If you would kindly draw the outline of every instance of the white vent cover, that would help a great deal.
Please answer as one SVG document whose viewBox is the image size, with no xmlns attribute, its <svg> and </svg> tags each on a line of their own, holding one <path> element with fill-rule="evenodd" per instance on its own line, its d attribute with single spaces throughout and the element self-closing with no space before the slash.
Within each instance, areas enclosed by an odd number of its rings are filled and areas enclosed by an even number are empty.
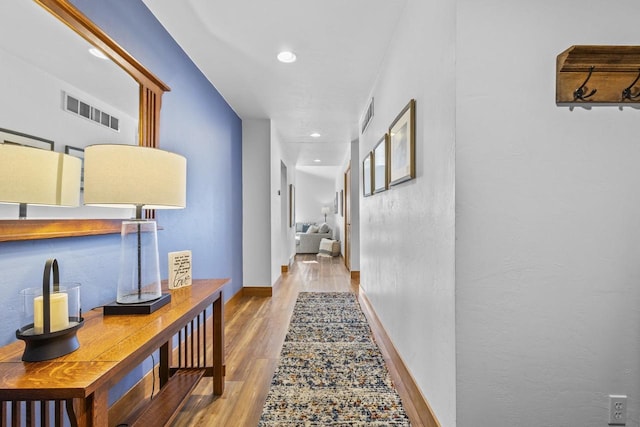
<svg viewBox="0 0 640 427">
<path fill-rule="evenodd" d="M 119 119 L 97 108 L 92 106 L 76 97 L 64 92 L 63 93 L 64 104 L 63 107 L 66 111 L 83 118 L 90 120 L 95 123 L 109 128 L 115 131 L 119 132 Z"/>
<path fill-rule="evenodd" d="M 365 131 L 370 122 L 374 115 L 374 98 L 372 97 L 368 106 L 363 116 L 361 127 L 361 133 L 363 134 Z"/>
</svg>

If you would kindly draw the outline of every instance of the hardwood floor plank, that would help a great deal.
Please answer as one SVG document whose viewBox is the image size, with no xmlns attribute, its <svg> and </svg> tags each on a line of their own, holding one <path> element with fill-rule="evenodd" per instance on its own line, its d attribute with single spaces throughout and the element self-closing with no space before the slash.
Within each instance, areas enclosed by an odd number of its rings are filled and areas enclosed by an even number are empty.
<svg viewBox="0 0 640 427">
<path fill-rule="evenodd" d="M 288 327 L 298 293 L 302 291 L 343 292 L 351 291 L 359 294 L 359 284 L 346 269 L 340 257 L 317 260 L 316 255 L 297 255 L 294 263 L 277 286 L 273 288 L 273 296 L 269 298 L 246 296 L 234 297 L 230 304 L 225 305 L 225 337 L 227 373 L 225 395 L 215 398 L 210 395 L 212 384 L 210 378 L 202 379 L 192 396 L 174 422 L 173 426 L 202 426 L 253 427 L 258 423 Z M 424 404 L 414 404 L 410 399 L 416 395 L 404 383 L 402 376 L 403 370 L 393 365 L 398 355 L 388 347 L 391 343 L 380 339 L 380 346 L 393 380 L 406 407 L 407 412 L 414 427 L 430 427 L 434 424 L 424 424 L 418 408 L 423 408 Z M 375 321 L 370 321 L 374 333 L 380 335 L 381 324 Z"/>
</svg>

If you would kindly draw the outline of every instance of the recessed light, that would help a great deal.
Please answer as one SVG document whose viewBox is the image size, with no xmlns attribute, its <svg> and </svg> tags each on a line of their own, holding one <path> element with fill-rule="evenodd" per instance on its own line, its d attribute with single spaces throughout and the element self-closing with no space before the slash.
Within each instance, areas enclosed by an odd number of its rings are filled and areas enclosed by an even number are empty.
<svg viewBox="0 0 640 427">
<path fill-rule="evenodd" d="M 295 54 L 296 53 L 294 53 L 290 51 L 282 51 L 277 55 L 277 59 L 281 62 L 286 63 L 291 63 L 295 62 L 297 58 Z"/>
<path fill-rule="evenodd" d="M 315 132 L 310 135 L 310 136 L 314 138 L 319 138 L 321 135 L 319 133 Z"/>
<path fill-rule="evenodd" d="M 317 163 L 321 162 L 321 160 L 319 159 L 314 159 L 313 161 Z"/>
<path fill-rule="evenodd" d="M 108 57 L 100 50 L 97 48 L 93 47 L 89 49 L 89 51 L 92 55 L 101 59 L 108 59 Z"/>
</svg>

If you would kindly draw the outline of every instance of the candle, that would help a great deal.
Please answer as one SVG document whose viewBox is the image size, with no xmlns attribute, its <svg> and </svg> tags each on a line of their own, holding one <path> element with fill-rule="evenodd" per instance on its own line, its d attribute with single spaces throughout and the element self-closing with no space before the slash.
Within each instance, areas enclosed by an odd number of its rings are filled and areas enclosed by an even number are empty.
<svg viewBox="0 0 640 427">
<path fill-rule="evenodd" d="M 55 293 L 50 295 L 50 332 L 53 332 L 65 329 L 69 327 L 68 307 L 68 297 L 67 293 Z M 36 334 L 40 334 L 44 333 L 43 306 L 43 296 L 39 296 L 34 299 L 34 331 Z"/>
</svg>

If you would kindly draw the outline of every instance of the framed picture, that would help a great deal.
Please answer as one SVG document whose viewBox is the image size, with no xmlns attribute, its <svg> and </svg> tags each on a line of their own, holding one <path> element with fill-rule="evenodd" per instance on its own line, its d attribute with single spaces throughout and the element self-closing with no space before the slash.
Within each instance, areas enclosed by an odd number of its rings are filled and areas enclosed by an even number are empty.
<svg viewBox="0 0 640 427">
<path fill-rule="evenodd" d="M 12 144 L 54 151 L 54 141 L 49 140 L 39 137 L 11 130 L 0 128 L 0 143 Z"/>
<path fill-rule="evenodd" d="M 337 214 L 338 212 L 338 201 L 339 193 L 337 192 L 335 193 L 334 206 L 334 214 Z"/>
<path fill-rule="evenodd" d="M 289 209 L 290 227 L 294 227 L 295 225 L 295 189 L 293 184 L 289 184 Z"/>
<path fill-rule="evenodd" d="M 363 161 L 363 195 L 366 197 L 372 195 L 372 154 L 371 152 L 366 155 Z"/>
<path fill-rule="evenodd" d="M 389 129 L 389 185 L 395 185 L 411 179 L 415 178 L 415 101 L 413 98 L 396 118 L 391 125 Z"/>
<path fill-rule="evenodd" d="M 385 134 L 376 145 L 373 152 L 373 161 L 374 165 L 373 172 L 373 180 L 374 184 L 373 193 L 379 193 L 388 189 L 389 180 L 388 165 L 387 161 L 388 153 L 388 134 Z"/>
<path fill-rule="evenodd" d="M 84 189 L 84 150 L 83 148 L 79 148 L 67 145 L 65 145 L 65 154 L 80 158 L 82 162 L 81 167 L 81 177 L 80 190 L 83 191 Z"/>
<path fill-rule="evenodd" d="M 344 190 L 340 190 L 339 204 L 339 208 L 340 216 L 344 216 L 343 212 L 344 196 Z"/>
</svg>

